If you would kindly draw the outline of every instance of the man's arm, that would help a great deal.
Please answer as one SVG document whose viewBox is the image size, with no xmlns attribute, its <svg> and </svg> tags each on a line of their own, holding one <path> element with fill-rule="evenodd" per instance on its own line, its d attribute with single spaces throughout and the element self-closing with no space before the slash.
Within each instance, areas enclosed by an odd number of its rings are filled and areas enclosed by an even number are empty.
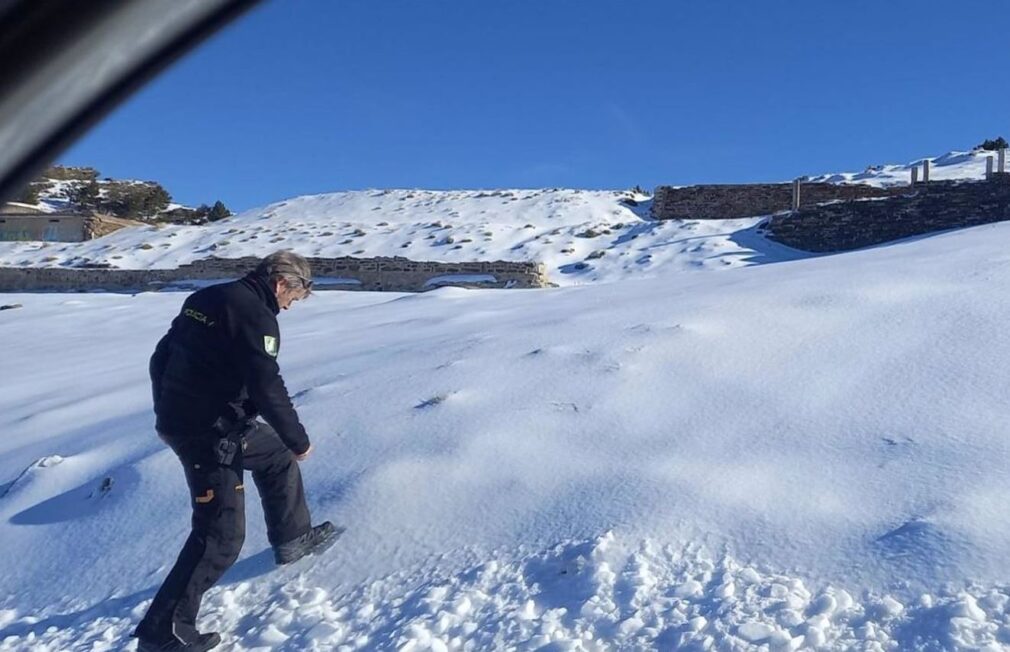
<svg viewBox="0 0 1010 652">
<path fill-rule="evenodd" d="M 265 314 L 238 319 L 234 326 L 242 374 L 250 397 L 262 417 L 278 434 L 292 452 L 299 457 L 307 454 L 311 445 L 306 432 L 300 421 L 291 401 L 277 364 L 276 357 L 279 347 L 279 330 L 274 316 Z"/>
<path fill-rule="evenodd" d="M 175 324 L 175 320 L 173 320 L 172 326 L 166 334 L 161 339 L 156 346 L 149 363 L 149 373 L 152 383 L 152 394 L 154 402 L 157 403 L 161 392 L 161 385 L 162 379 L 170 352 L 171 340 Z"/>
</svg>

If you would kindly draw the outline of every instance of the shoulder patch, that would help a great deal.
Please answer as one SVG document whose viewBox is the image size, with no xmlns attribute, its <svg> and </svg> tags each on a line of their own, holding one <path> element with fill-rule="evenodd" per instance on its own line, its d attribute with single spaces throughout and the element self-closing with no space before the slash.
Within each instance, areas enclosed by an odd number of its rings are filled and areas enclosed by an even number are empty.
<svg viewBox="0 0 1010 652">
<path fill-rule="evenodd" d="M 263 339 L 264 341 L 264 348 L 267 354 L 275 358 L 278 354 L 278 342 L 276 337 L 265 335 Z"/>
<path fill-rule="evenodd" d="M 187 308 L 182 312 L 185 316 L 209 327 L 213 327 L 216 322 L 210 320 L 206 314 L 191 308 Z"/>
</svg>

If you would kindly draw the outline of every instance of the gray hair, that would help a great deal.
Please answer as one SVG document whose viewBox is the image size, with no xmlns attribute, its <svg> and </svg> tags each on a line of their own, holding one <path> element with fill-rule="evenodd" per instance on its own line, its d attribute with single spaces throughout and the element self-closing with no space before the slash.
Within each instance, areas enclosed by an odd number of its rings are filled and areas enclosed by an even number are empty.
<svg viewBox="0 0 1010 652">
<path fill-rule="evenodd" d="M 290 250 L 280 250 L 269 255 L 261 260 L 255 271 L 256 274 L 266 277 L 271 283 L 281 279 L 286 285 L 296 288 L 309 288 L 312 277 L 311 267 L 305 258 Z"/>
</svg>

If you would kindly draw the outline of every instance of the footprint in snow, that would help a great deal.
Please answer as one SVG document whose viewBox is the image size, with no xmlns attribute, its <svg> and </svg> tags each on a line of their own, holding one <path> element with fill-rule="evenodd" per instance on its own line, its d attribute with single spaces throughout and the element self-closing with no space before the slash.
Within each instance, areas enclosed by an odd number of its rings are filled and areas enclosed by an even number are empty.
<svg viewBox="0 0 1010 652">
<path fill-rule="evenodd" d="M 0 494 L 0 499 L 12 493 L 16 486 L 22 485 L 41 470 L 59 465 L 65 460 L 60 455 L 44 456 L 23 469 L 12 481 L 6 484 Z"/>
<path fill-rule="evenodd" d="M 106 476 L 93 491 L 89 494 L 88 498 L 94 499 L 95 498 L 104 498 L 111 492 L 115 484 L 114 478 L 110 476 Z"/>
<path fill-rule="evenodd" d="M 139 471 L 133 466 L 125 465 L 116 469 L 111 473 L 89 481 L 79 486 L 47 499 L 12 516 L 9 521 L 15 525 L 47 525 L 76 520 L 87 517 L 106 509 L 114 509 L 135 496 L 133 489 L 140 484 L 141 478 Z"/>
<path fill-rule="evenodd" d="M 669 334 L 680 332 L 682 328 L 681 324 L 659 324 L 639 323 L 626 328 L 627 331 L 636 335 L 646 335 Z"/>
<path fill-rule="evenodd" d="M 448 397 L 448 395 L 437 395 L 420 402 L 414 406 L 414 409 L 421 410 L 425 410 L 436 406 L 444 402 Z"/>
<path fill-rule="evenodd" d="M 881 437 L 883 459 L 878 466 L 878 468 L 883 468 L 894 460 L 911 453 L 916 443 L 912 438 L 906 436 L 901 438 Z"/>
<path fill-rule="evenodd" d="M 896 565 L 919 569 L 939 569 L 948 562 L 964 557 L 964 544 L 958 542 L 948 533 L 922 516 L 913 516 L 898 526 L 879 536 L 873 542 L 874 551 L 883 559 Z"/>
</svg>

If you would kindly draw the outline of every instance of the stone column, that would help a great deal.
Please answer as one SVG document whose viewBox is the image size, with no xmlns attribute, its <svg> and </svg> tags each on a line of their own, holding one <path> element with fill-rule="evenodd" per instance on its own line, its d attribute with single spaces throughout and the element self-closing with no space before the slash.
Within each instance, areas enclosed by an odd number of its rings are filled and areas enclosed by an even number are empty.
<svg viewBox="0 0 1010 652">
<path fill-rule="evenodd" d="M 998 152 L 998 172 L 1002 175 L 1005 171 L 1005 156 L 1006 150 L 1001 148 Z"/>
<path fill-rule="evenodd" d="M 914 186 L 918 183 L 918 166 L 916 165 L 911 168 L 911 185 Z"/>
<path fill-rule="evenodd" d="M 993 173 L 993 160 L 992 156 L 987 156 L 986 161 L 986 168 L 985 177 L 986 181 L 991 180 Z"/>
<path fill-rule="evenodd" d="M 929 178 L 930 164 L 929 160 L 923 160 L 923 183 L 925 184 L 929 182 Z"/>
<path fill-rule="evenodd" d="M 792 209 L 794 212 L 799 210 L 800 206 L 801 196 L 801 179 L 798 178 L 793 181 L 792 205 Z"/>
</svg>

